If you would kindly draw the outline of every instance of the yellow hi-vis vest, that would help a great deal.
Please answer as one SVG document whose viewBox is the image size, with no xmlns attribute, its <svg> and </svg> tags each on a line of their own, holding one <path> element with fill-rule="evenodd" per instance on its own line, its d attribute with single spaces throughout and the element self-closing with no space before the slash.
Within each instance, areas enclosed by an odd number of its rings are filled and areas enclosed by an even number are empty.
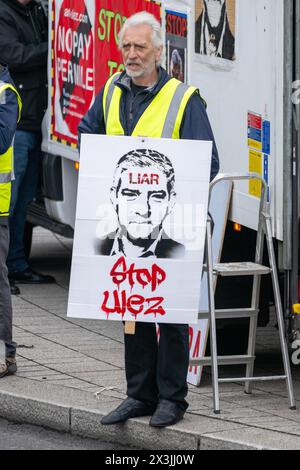
<svg viewBox="0 0 300 470">
<path fill-rule="evenodd" d="M 6 217 L 9 215 L 9 211 L 11 196 L 11 181 L 13 177 L 13 147 L 11 146 L 4 154 L 0 155 L 0 217 Z M 0 83 L 0 94 L 6 90 L 10 89 L 15 92 L 18 100 L 19 112 L 18 121 L 20 120 L 21 114 L 22 105 L 20 96 L 16 90 L 11 84 L 5 83 Z"/>
<path fill-rule="evenodd" d="M 180 129 L 185 109 L 189 99 L 197 90 L 197 88 L 188 86 L 173 77 L 163 86 L 143 113 L 136 125 L 131 135 L 138 136 L 180 139 Z M 122 91 L 119 87 L 115 85 L 115 81 L 119 78 L 120 74 L 118 73 L 111 77 L 105 85 L 103 97 L 103 110 L 106 127 L 106 135 L 124 135 L 125 133 L 120 120 L 120 103 L 122 95 Z"/>
</svg>

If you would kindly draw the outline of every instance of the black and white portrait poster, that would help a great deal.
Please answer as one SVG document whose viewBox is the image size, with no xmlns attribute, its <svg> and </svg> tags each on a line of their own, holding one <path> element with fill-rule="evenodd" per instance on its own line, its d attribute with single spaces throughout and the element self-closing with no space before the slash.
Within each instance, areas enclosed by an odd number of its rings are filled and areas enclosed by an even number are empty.
<svg viewBox="0 0 300 470">
<path fill-rule="evenodd" d="M 234 61 L 235 59 L 235 26 L 236 0 L 195 0 L 195 52 L 204 56 L 213 57 Z"/>
<path fill-rule="evenodd" d="M 76 221 L 69 297 L 68 316 L 80 318 L 169 323 L 197 323 L 203 258 L 212 146 L 212 142 L 91 135 L 84 135 L 82 139 Z"/>
</svg>

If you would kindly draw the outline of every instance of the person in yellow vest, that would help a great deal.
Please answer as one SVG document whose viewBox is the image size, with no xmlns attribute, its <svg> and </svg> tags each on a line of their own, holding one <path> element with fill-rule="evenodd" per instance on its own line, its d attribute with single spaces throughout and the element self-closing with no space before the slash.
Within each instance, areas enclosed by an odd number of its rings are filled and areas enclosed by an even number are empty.
<svg viewBox="0 0 300 470">
<path fill-rule="evenodd" d="M 119 36 L 119 46 L 122 53 L 125 69 L 123 73 L 112 76 L 97 96 L 93 105 L 79 125 L 79 138 L 82 133 L 154 137 L 163 138 L 208 140 L 213 142 L 211 179 L 217 174 L 219 169 L 219 159 L 213 135 L 206 112 L 205 105 L 197 89 L 186 85 L 175 78 L 170 77 L 162 67 L 164 53 L 162 29 L 159 22 L 154 16 L 146 12 L 140 12 L 127 19 L 123 26 Z M 188 406 L 186 399 L 188 389 L 186 380 L 189 361 L 189 340 L 188 325 L 163 324 L 160 329 L 160 340 L 158 346 L 155 324 L 137 322 L 134 336 L 125 334 L 125 368 L 127 383 L 127 398 L 114 410 L 102 419 L 102 424 L 107 425 L 123 422 L 130 418 L 151 415 L 150 426 L 163 427 L 175 424 L 182 419 Z"/>
<path fill-rule="evenodd" d="M 17 369 L 15 356 L 16 354 L 16 345 L 12 340 L 12 311 L 10 287 L 8 279 L 8 274 L 6 262 L 9 244 L 9 234 L 8 221 L 11 193 L 11 181 L 13 177 L 13 156 L 12 143 L 16 128 L 21 112 L 21 100 L 11 80 L 7 67 L 0 63 L 0 379 L 6 375 L 15 373 Z"/>
</svg>

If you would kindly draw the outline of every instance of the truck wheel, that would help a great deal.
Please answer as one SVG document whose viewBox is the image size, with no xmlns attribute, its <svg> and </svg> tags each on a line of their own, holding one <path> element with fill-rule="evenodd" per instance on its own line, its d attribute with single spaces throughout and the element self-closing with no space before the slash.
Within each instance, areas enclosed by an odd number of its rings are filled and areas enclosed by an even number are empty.
<svg viewBox="0 0 300 470">
<path fill-rule="evenodd" d="M 26 260 L 28 260 L 30 255 L 32 243 L 33 230 L 33 226 L 30 222 L 26 222 L 24 232 L 24 236 L 23 240 L 24 244 L 24 248 Z"/>
</svg>

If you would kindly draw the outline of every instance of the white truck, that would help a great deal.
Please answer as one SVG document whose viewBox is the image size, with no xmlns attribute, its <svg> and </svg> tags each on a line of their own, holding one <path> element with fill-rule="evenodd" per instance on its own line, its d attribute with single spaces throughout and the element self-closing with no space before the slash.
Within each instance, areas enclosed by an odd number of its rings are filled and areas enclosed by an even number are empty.
<svg viewBox="0 0 300 470">
<path fill-rule="evenodd" d="M 162 2 L 160 13 L 166 37 L 168 70 L 175 75 L 175 58 L 181 69 L 181 79 L 198 87 L 208 106 L 208 112 L 219 152 L 222 173 L 244 173 L 255 171 L 263 175 L 268 184 L 274 237 L 283 287 L 282 291 L 287 331 L 291 340 L 300 333 L 300 321 L 298 310 L 298 258 L 299 214 L 298 191 L 299 128 L 298 115 L 300 95 L 300 14 L 300 0 L 170 0 Z M 49 0 L 49 108 L 43 124 L 43 197 L 33 202 L 28 216 L 29 226 L 28 247 L 30 243 L 30 227 L 40 225 L 71 238 L 74 228 L 78 172 L 78 151 L 76 147 L 76 121 L 91 104 L 106 76 L 123 67 L 116 57 L 116 35 L 130 7 L 140 9 L 147 3 L 157 12 L 157 2 L 115 0 Z M 234 186 L 230 217 L 225 237 L 223 254 L 224 259 L 249 258 L 249 252 L 254 245 L 257 222 L 259 185 L 240 182 Z M 250 289 L 246 279 L 243 291 L 226 285 L 217 292 L 217 302 L 233 306 L 231 302 L 243 300 Z M 263 283 L 260 324 L 267 324 L 269 300 L 268 285 Z M 238 225 L 239 231 L 233 230 L 233 222 Z M 237 298 L 237 290 L 241 291 L 241 299 Z"/>
</svg>

